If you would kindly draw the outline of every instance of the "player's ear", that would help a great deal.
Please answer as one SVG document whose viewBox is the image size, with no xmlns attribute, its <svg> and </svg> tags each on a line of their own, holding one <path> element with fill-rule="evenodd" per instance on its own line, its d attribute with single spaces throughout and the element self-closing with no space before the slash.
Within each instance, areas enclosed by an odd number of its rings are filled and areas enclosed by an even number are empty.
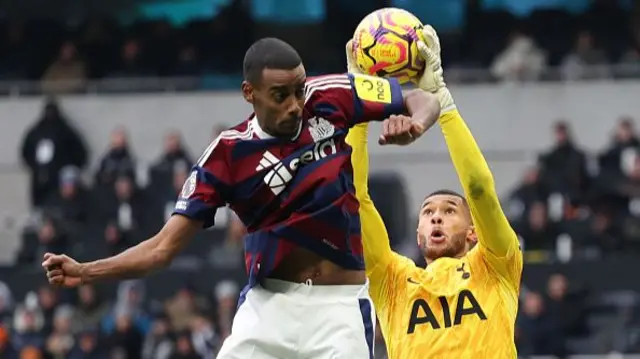
<svg viewBox="0 0 640 359">
<path fill-rule="evenodd" d="M 254 100 L 254 89 L 252 85 L 248 82 L 247 81 L 243 81 L 241 86 L 241 90 L 244 98 L 248 103 L 253 104 Z"/>
<path fill-rule="evenodd" d="M 476 244 L 478 240 L 477 238 L 477 234 L 473 225 L 471 225 L 468 230 L 467 235 L 467 241 L 470 242 L 471 245 L 475 245 Z"/>
</svg>

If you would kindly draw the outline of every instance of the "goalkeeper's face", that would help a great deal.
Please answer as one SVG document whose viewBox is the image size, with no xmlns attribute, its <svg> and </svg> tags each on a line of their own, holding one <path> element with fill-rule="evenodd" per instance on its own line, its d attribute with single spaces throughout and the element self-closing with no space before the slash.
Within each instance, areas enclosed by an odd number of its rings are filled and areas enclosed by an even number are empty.
<svg viewBox="0 0 640 359">
<path fill-rule="evenodd" d="M 428 262 L 443 257 L 450 257 L 457 258 L 465 255 L 475 242 L 475 235 L 468 206 L 465 200 L 459 196 L 444 194 L 438 194 L 426 198 L 420 211 L 417 235 L 418 244 Z"/>
<path fill-rule="evenodd" d="M 263 69 L 261 80 L 256 84 L 246 84 L 248 88 L 243 87 L 247 100 L 253 105 L 256 116 L 263 130 L 273 136 L 280 137 L 293 137 L 299 132 L 301 124 L 305 99 L 304 93 L 306 77 L 305 68 L 301 65 L 291 70 L 277 69 Z"/>
</svg>

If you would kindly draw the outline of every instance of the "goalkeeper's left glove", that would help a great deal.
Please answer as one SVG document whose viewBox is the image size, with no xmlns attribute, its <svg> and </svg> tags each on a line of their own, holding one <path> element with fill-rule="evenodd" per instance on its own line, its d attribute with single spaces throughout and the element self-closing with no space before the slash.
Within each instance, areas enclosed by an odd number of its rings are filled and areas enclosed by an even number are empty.
<svg viewBox="0 0 640 359">
<path fill-rule="evenodd" d="M 426 62 L 424 73 L 418 80 L 418 86 L 422 89 L 436 95 L 441 105 L 441 113 L 447 112 L 456 108 L 456 106 L 450 92 L 447 87 L 444 80 L 440 54 L 441 50 L 439 38 L 434 28 L 429 25 L 425 25 L 422 31 L 424 42 L 419 40 L 417 44 L 420 54 Z"/>
</svg>

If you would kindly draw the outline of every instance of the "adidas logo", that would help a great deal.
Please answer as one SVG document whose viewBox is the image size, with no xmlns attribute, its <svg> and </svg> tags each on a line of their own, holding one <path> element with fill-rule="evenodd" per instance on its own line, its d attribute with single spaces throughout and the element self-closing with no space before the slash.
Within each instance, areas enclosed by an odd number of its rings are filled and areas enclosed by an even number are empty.
<svg viewBox="0 0 640 359">
<path fill-rule="evenodd" d="M 260 160 L 259 164 L 256 168 L 256 171 L 260 171 L 264 169 L 269 168 L 276 164 L 280 162 L 280 160 L 274 155 L 270 152 L 266 151 L 263 155 L 262 159 Z"/>
<path fill-rule="evenodd" d="M 269 172 L 267 172 L 264 178 L 264 182 L 269 186 L 272 192 L 276 195 L 278 195 L 282 192 L 293 177 L 291 173 L 278 158 L 269 151 L 265 151 L 256 169 L 258 171 L 273 167 Z"/>
<path fill-rule="evenodd" d="M 315 143 L 313 148 L 304 152 L 297 158 L 291 160 L 287 166 L 279 159 L 269 151 L 265 151 L 255 171 L 260 171 L 271 168 L 265 175 L 263 180 L 270 188 L 275 195 L 279 195 L 286 187 L 288 183 L 292 180 L 295 173 L 300 165 L 304 165 L 324 158 L 337 153 L 337 150 L 334 139 Z"/>
</svg>

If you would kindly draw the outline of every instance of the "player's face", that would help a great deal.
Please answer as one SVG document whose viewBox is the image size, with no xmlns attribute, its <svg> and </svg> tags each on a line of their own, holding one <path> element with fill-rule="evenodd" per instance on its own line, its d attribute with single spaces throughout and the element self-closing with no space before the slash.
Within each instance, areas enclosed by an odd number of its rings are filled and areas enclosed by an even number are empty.
<svg viewBox="0 0 640 359">
<path fill-rule="evenodd" d="M 245 88 L 245 97 L 253 106 L 260 124 L 267 133 L 279 137 L 291 137 L 297 133 L 301 124 L 304 105 L 304 90 L 306 78 L 305 68 L 301 65 L 292 70 L 264 69 L 261 84 L 251 85 L 250 95 Z"/>
<path fill-rule="evenodd" d="M 429 262 L 441 257 L 461 257 L 467 252 L 475 240 L 475 236 L 472 225 L 470 215 L 466 206 L 462 199 L 456 196 L 443 194 L 429 197 L 424 201 L 420 213 L 417 234 L 418 245 Z"/>
</svg>

